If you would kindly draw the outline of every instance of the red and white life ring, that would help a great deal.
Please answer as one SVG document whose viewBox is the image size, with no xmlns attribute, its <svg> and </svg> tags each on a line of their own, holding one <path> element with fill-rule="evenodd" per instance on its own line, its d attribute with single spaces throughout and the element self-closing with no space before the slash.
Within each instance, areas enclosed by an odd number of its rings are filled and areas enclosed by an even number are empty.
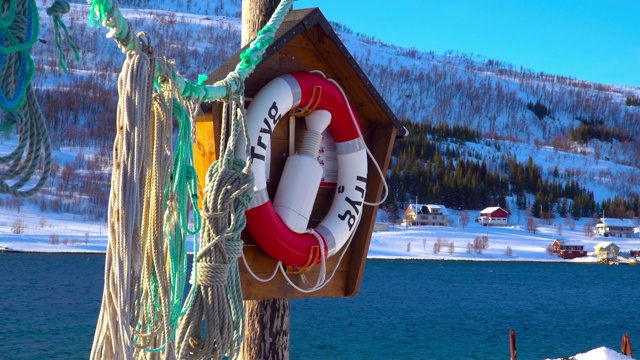
<svg viewBox="0 0 640 360">
<path fill-rule="evenodd" d="M 310 211 L 309 203 L 313 205 L 320 180 L 315 173 L 313 162 L 320 167 L 313 155 L 313 161 L 288 158 L 275 201 L 278 211 L 269 199 L 266 188 L 266 169 L 265 162 L 270 151 L 271 135 L 281 118 L 293 108 L 303 108 L 318 100 L 313 88 L 321 87 L 321 95 L 315 111 L 306 117 L 308 126 L 314 122 L 325 123 L 316 127 L 324 129 L 329 112 L 330 118 L 329 129 L 336 143 L 338 163 L 338 177 L 336 190 L 331 207 L 325 217 L 314 230 L 324 241 L 324 255 L 328 257 L 338 252 L 353 235 L 361 219 L 366 190 L 367 170 L 367 155 L 365 145 L 357 119 L 340 88 L 332 82 L 317 74 L 306 72 L 294 72 L 274 79 L 259 91 L 247 109 L 247 119 L 255 187 L 256 192 L 250 207 L 246 212 L 247 229 L 257 243 L 269 256 L 290 266 L 303 267 L 322 261 L 319 255 L 319 239 L 306 229 L 309 214 L 299 214 Z M 287 204 L 278 207 L 277 198 L 287 198 L 286 202 L 297 201 L 309 210 L 302 211 L 288 208 Z M 237 157 L 244 152 L 246 142 L 240 141 L 236 148 Z M 302 177 L 302 181 L 290 181 L 289 176 Z M 310 187 L 316 191 L 301 190 L 304 186 Z M 299 230 L 302 221 L 303 231 Z M 288 185 L 283 188 L 283 181 Z M 282 191 L 286 196 L 279 196 Z"/>
</svg>

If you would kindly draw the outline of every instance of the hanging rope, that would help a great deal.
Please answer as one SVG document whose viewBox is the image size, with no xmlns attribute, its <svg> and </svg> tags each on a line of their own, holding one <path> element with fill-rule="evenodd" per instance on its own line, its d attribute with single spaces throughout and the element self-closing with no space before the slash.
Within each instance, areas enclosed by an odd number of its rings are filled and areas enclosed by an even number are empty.
<svg viewBox="0 0 640 360">
<path fill-rule="evenodd" d="M 195 83 L 189 81 L 175 72 L 168 74 L 162 72 L 163 66 L 159 60 L 156 66 L 156 73 L 157 83 L 171 82 L 177 86 L 178 93 L 182 99 L 187 99 L 198 103 L 215 101 L 223 98 L 235 92 L 242 86 L 244 81 L 253 71 L 262 58 L 268 46 L 273 42 L 275 31 L 279 28 L 292 5 L 294 0 L 282 0 L 269 21 L 247 48 L 240 56 L 241 60 L 237 65 L 234 71 L 225 79 L 217 82 L 213 85 L 203 85 L 206 75 Z M 130 24 L 120 11 L 116 0 L 87 0 L 91 7 L 89 18 L 89 23 L 93 26 L 103 25 L 109 29 L 108 37 L 113 38 L 123 52 L 142 49 L 142 45 L 136 38 Z"/>
<path fill-rule="evenodd" d="M 5 111 L 3 122 L 0 125 L 0 130 L 10 134 L 17 126 L 19 137 L 18 144 L 12 152 L 0 158 L 0 165 L 8 165 L 0 170 L 0 193 L 9 194 L 19 197 L 28 197 L 38 192 L 45 184 L 51 169 L 51 146 L 44 119 L 31 82 L 35 68 L 30 52 L 37 39 L 39 31 L 39 20 L 35 1 L 2 0 L 3 11 L 0 17 L 0 108 Z M 31 181 L 39 166 L 43 166 L 40 177 L 34 185 Z M 25 189 L 26 184 L 31 184 L 31 188 Z"/>
<path fill-rule="evenodd" d="M 174 99 L 172 107 L 164 105 L 160 106 L 154 103 L 155 107 L 162 108 L 165 114 L 173 113 L 178 123 L 178 135 L 175 150 L 167 155 L 173 155 L 173 165 L 166 170 L 157 172 L 157 176 L 165 174 L 166 183 L 163 193 L 167 200 L 162 222 L 157 225 L 156 229 L 163 228 L 163 233 L 153 232 L 161 236 L 154 243 L 159 250 L 145 252 L 145 260 L 154 266 L 143 266 L 143 269 L 151 268 L 150 276 L 143 275 L 141 281 L 147 295 L 140 299 L 138 307 L 147 313 L 145 320 L 139 322 L 138 328 L 147 332 L 141 333 L 137 341 L 136 358 L 151 357 L 156 353 L 161 358 L 174 358 L 173 342 L 177 330 L 179 319 L 190 306 L 190 301 L 183 305 L 187 268 L 187 255 L 186 240 L 187 234 L 194 235 L 200 231 L 200 213 L 197 207 L 198 198 L 196 173 L 191 162 L 192 156 L 190 117 L 184 106 Z M 156 146 L 160 146 L 168 152 L 172 147 L 170 127 L 164 137 Z M 188 226 L 189 209 L 193 211 L 195 228 L 191 230 Z M 171 89 L 164 89 L 161 93 L 172 94 Z M 165 98 L 157 93 L 156 98 Z M 155 223 L 157 219 L 148 219 Z M 160 140 L 157 136 L 152 138 Z"/>
<path fill-rule="evenodd" d="M 134 358 L 142 358 L 146 351 L 157 352 L 165 350 L 170 341 L 171 280 L 170 273 L 167 268 L 170 264 L 165 261 L 167 249 L 164 242 L 163 220 L 165 184 L 166 176 L 170 163 L 165 152 L 164 143 L 171 133 L 171 122 L 166 117 L 166 105 L 163 98 L 159 95 L 155 95 L 153 99 L 153 106 L 151 120 L 151 132 L 150 137 L 152 148 L 150 164 L 147 168 L 146 182 L 142 220 L 142 251 L 143 255 L 140 285 L 140 295 L 135 308 L 136 329 L 134 333 L 134 343 L 136 347 L 134 354 Z M 168 353 L 174 353 L 170 347 Z"/>
<path fill-rule="evenodd" d="M 54 27 L 54 36 L 59 55 L 59 64 L 64 72 L 68 72 L 67 62 L 65 53 L 63 49 L 63 43 L 66 42 L 71 49 L 74 55 L 75 61 L 80 61 L 80 55 L 78 49 L 72 41 L 68 29 L 62 20 L 62 16 L 70 11 L 70 4 L 65 0 L 55 0 L 51 7 L 47 8 L 47 15 L 52 16 Z M 63 39 L 62 33 L 64 33 L 64 37 Z"/>
<path fill-rule="evenodd" d="M 141 230 L 142 250 L 142 264 L 139 290 L 132 323 L 135 323 L 134 340 L 134 355 L 135 359 L 152 358 L 167 358 L 167 354 L 173 355 L 173 349 L 170 342 L 172 328 L 171 321 L 172 296 L 170 264 L 166 260 L 168 250 L 164 241 L 163 220 L 167 174 L 171 172 L 170 147 L 165 147 L 166 142 L 170 144 L 172 128 L 167 104 L 162 94 L 155 94 L 151 100 L 149 145 L 145 154 L 146 184 L 143 197 L 144 201 Z M 154 59 L 152 47 L 148 43 L 144 50 L 150 57 L 149 69 L 153 68 Z M 149 84 L 153 82 L 151 70 L 149 71 Z M 144 33 L 139 37 L 147 37 Z"/>
<path fill-rule="evenodd" d="M 10 154 L 0 157 L 0 164 L 10 164 L 8 168 L 4 168 L 0 174 L 0 193 L 10 194 L 19 197 L 28 197 L 37 193 L 45 184 L 50 174 L 52 161 L 50 141 L 43 116 L 32 86 L 28 85 L 26 96 L 26 104 L 24 108 L 18 111 L 5 113 L 5 121 L 0 127 L 9 126 L 18 126 L 19 130 L 19 144 Z M 22 188 L 30 182 L 40 164 L 44 164 L 36 184 L 27 190 Z"/>
<path fill-rule="evenodd" d="M 155 70 L 155 84 L 172 108 L 171 112 L 178 122 L 178 143 L 175 149 L 173 167 L 166 170 L 164 226 L 158 220 L 158 191 L 161 187 L 162 164 L 159 170 L 148 169 L 144 172 L 146 200 L 142 216 L 142 245 L 127 243 L 129 237 L 119 234 L 110 238 L 106 268 L 113 267 L 112 272 L 106 271 L 102 310 L 92 351 L 92 359 L 149 358 L 177 359 L 236 358 L 244 335 L 244 313 L 238 266 L 243 244 L 240 235 L 246 224 L 244 213 L 251 201 L 253 180 L 250 168 L 250 150 L 246 149 L 246 161 L 234 157 L 234 147 L 240 130 L 248 139 L 244 109 L 244 80 L 256 67 L 293 1 L 283 0 L 268 24 L 244 53 L 235 71 L 213 86 L 203 86 L 206 76 L 200 76 L 197 84 L 188 82 L 177 74 L 170 62 L 158 57 L 155 63 L 147 66 Z M 194 120 L 194 110 L 201 102 L 217 100 L 228 96 L 225 108 L 231 127 L 228 141 L 221 140 L 220 158 L 207 172 L 201 245 L 195 242 L 196 252 L 191 280 L 192 286 L 185 303 L 181 306 L 186 268 L 185 235 L 200 232 L 200 218 L 197 209 L 197 183 L 189 134 Z M 129 58 L 131 53 L 138 54 L 146 45 L 133 35 L 130 23 L 119 13 L 117 1 L 101 0 L 92 2 L 90 18 L 92 24 L 98 22 L 110 29 L 108 36 L 113 38 Z M 131 174 L 120 174 L 112 184 L 112 197 L 129 216 L 140 209 L 121 202 L 124 198 L 114 187 L 119 187 Z M 137 157 L 118 160 L 121 154 L 114 151 L 114 173 L 116 164 L 128 167 Z M 157 121 L 151 138 L 154 145 L 153 160 L 158 162 Z M 190 230 L 187 225 L 189 201 L 193 209 L 194 230 Z M 122 91 L 120 103 L 128 101 L 133 107 L 132 91 Z M 133 267 L 133 276 L 117 275 L 117 271 L 130 271 Z M 137 223 L 119 219 L 121 228 Z M 164 242 L 159 242 L 159 230 L 162 226 Z M 226 135 L 226 121 L 221 132 Z M 141 130 L 127 130 L 135 134 Z M 130 254 L 123 253 L 124 249 L 129 249 Z"/>
<path fill-rule="evenodd" d="M 131 356 L 138 359 L 175 359 L 173 343 L 180 317 L 188 307 L 182 310 L 187 266 L 186 235 L 200 232 L 200 218 L 197 206 L 197 178 L 192 163 L 191 131 L 189 114 L 183 105 L 174 99 L 175 93 L 171 87 L 165 87 L 151 100 L 141 95 L 146 93 L 150 97 L 153 81 L 150 69 L 154 67 L 154 58 L 148 40 L 142 53 L 129 51 L 119 82 L 120 92 L 118 130 L 114 155 L 114 174 L 111 199 L 114 208 L 122 201 L 116 187 L 131 183 L 145 185 L 138 189 L 136 208 L 123 204 L 117 208 L 127 213 L 128 219 L 113 221 L 110 213 L 110 227 L 133 227 L 131 234 L 110 236 L 108 255 L 125 263 L 129 257 L 141 260 L 126 264 L 125 268 L 134 268 L 133 274 L 140 274 L 131 279 L 128 286 L 118 288 L 118 303 L 133 309 L 123 315 L 108 311 L 113 307 L 108 304 L 114 293 L 114 284 L 120 282 L 122 267 L 106 264 L 105 287 L 103 306 L 91 358 L 109 359 L 113 356 L 127 358 Z M 172 148 L 172 112 L 179 123 L 176 151 Z M 196 227 L 192 230 L 188 229 L 189 204 L 193 210 Z M 140 177 L 118 170 L 128 167 L 141 168 Z M 138 141 L 131 143 L 127 140 L 129 136 L 138 136 L 144 133 L 149 142 Z M 140 244 L 127 242 L 128 236 L 139 237 Z M 115 346 L 126 338 L 122 351 Z M 123 156 L 122 151 L 134 153 L 133 157 Z M 114 324 L 122 327 L 113 335 Z M 137 39 L 148 39 L 145 33 Z"/>
<path fill-rule="evenodd" d="M 128 52 L 118 82 L 119 97 L 117 116 L 117 132 L 114 144 L 112 178 L 108 217 L 108 242 L 105 266 L 105 280 L 101 310 L 91 352 L 91 359 L 132 359 L 134 350 L 132 329 L 136 326 L 134 312 L 135 300 L 139 298 L 142 258 L 141 230 L 143 197 L 146 184 L 147 167 L 145 151 L 150 134 L 149 127 L 151 94 L 150 67 L 150 60 L 143 52 Z"/>
<path fill-rule="evenodd" d="M 242 87 L 239 93 L 228 98 L 224 108 L 222 134 L 226 133 L 226 121 L 231 121 L 229 140 L 221 139 L 220 158 L 212 165 L 207 173 L 203 210 L 204 214 L 201 247 L 194 261 L 195 265 L 192 274 L 192 282 L 194 290 L 190 295 L 191 306 L 181 320 L 176 341 L 176 350 L 178 359 L 208 359 L 237 358 L 244 333 L 244 313 L 238 266 L 243 244 L 240 235 L 246 224 L 244 212 L 249 206 L 253 193 L 253 179 L 248 156 L 247 161 L 234 157 L 234 149 L 237 138 L 241 131 L 247 136 L 243 91 Z"/>
</svg>

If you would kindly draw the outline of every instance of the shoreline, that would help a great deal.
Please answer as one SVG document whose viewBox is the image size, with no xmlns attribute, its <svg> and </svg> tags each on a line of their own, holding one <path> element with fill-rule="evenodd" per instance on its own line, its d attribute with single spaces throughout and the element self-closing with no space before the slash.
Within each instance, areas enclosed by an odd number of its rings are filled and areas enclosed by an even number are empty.
<svg viewBox="0 0 640 360">
<path fill-rule="evenodd" d="M 403 257 L 367 257 L 367 261 L 404 261 L 427 262 L 482 262 L 486 263 L 490 262 L 497 263 L 550 263 L 557 264 L 559 263 L 574 264 L 604 265 L 599 263 L 595 260 L 591 261 L 574 261 L 562 259 L 543 260 L 525 259 L 470 259 L 466 258 L 456 259 L 437 258 L 439 259 L 429 258 L 421 258 L 417 257 L 413 258 Z M 63 255 L 106 255 L 106 251 L 53 251 L 31 250 L 9 249 L 0 250 L 0 257 L 2 253 L 23 254 L 40 254 Z M 617 265 L 630 265 L 626 263 L 614 264 Z M 193 257 L 193 253 L 188 253 L 188 257 Z"/>
<path fill-rule="evenodd" d="M 420 258 L 387 258 L 375 257 L 373 258 L 367 258 L 367 261 L 402 261 L 435 262 L 484 262 L 507 263 L 547 263 L 556 264 L 560 263 L 575 264 L 600 264 L 596 261 L 570 261 L 561 259 L 555 260 L 544 260 L 522 259 L 507 260 L 499 259 L 442 259 Z"/>
<path fill-rule="evenodd" d="M 75 254 L 84 255 L 88 254 L 95 255 L 105 255 L 107 251 L 51 251 L 33 250 L 9 249 L 1 249 L 0 254 L 7 253 L 12 253 L 35 254 L 58 254 L 71 255 Z"/>
</svg>

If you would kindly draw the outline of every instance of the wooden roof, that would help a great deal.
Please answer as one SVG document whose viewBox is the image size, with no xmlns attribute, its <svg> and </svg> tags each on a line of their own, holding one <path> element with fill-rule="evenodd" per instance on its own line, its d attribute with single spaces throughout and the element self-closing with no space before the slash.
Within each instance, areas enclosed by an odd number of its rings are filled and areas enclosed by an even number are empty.
<svg viewBox="0 0 640 360">
<path fill-rule="evenodd" d="M 275 77 L 294 71 L 320 70 L 329 78 L 336 80 L 344 90 L 358 116 L 373 122 L 381 122 L 390 121 L 398 129 L 398 137 L 402 137 L 406 132 L 403 126 L 334 31 L 329 22 L 318 8 L 311 8 L 290 11 L 277 31 L 273 43 L 268 47 L 262 60 L 255 70 L 245 81 L 245 96 L 250 99 L 265 85 Z M 245 46 L 209 75 L 208 85 L 225 78 L 229 72 L 234 71 L 239 61 L 239 54 L 249 46 Z"/>
<path fill-rule="evenodd" d="M 480 214 L 491 214 L 499 210 L 500 210 L 508 214 L 508 212 L 500 207 L 499 206 L 495 206 L 493 207 L 488 207 L 480 211 Z"/>
</svg>

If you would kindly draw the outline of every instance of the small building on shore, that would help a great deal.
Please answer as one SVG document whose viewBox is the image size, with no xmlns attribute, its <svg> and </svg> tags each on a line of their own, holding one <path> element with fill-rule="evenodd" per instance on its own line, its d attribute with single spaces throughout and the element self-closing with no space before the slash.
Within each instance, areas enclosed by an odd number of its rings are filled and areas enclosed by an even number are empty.
<svg viewBox="0 0 640 360">
<path fill-rule="evenodd" d="M 584 244 L 580 241 L 576 240 L 556 239 L 552 244 L 552 251 L 562 258 L 565 259 L 571 259 L 576 258 L 583 257 L 587 256 L 587 252 L 584 248 Z"/>
<path fill-rule="evenodd" d="M 612 242 L 608 242 L 604 241 L 606 242 L 601 242 L 595 245 L 594 250 L 596 257 L 599 262 L 613 262 L 617 261 L 618 255 L 620 251 L 619 246 Z"/>
</svg>

